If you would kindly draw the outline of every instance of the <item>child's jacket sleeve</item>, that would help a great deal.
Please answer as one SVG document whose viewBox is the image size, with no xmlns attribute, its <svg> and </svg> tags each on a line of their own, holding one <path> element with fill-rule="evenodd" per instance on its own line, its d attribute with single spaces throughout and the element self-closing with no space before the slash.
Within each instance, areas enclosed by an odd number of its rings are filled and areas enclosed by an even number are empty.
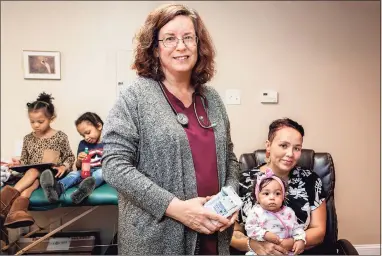
<svg viewBox="0 0 382 256">
<path fill-rule="evenodd" d="M 295 214 L 294 217 L 294 223 L 292 231 L 292 236 L 296 242 L 298 240 L 303 240 L 306 244 L 306 236 L 305 232 L 303 228 L 304 225 L 297 222 L 297 218 Z"/>
<path fill-rule="evenodd" d="M 250 212 L 247 218 L 246 222 L 245 227 L 247 234 L 247 236 L 251 238 L 252 239 L 259 241 L 265 241 L 264 238 L 265 232 L 266 234 L 266 229 L 265 229 L 262 221 L 261 220 L 261 213 L 259 208 L 255 206 Z"/>
</svg>

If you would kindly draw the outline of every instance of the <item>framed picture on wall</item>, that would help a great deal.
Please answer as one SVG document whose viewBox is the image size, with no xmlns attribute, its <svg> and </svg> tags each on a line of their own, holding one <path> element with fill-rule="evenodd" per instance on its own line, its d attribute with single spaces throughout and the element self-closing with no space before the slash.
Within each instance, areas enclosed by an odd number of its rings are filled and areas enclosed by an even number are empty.
<svg viewBox="0 0 382 256">
<path fill-rule="evenodd" d="M 24 78 L 25 79 L 49 79 L 60 80 L 61 78 L 60 56 L 60 52 L 56 51 L 29 51 L 25 50 L 23 53 Z"/>
</svg>

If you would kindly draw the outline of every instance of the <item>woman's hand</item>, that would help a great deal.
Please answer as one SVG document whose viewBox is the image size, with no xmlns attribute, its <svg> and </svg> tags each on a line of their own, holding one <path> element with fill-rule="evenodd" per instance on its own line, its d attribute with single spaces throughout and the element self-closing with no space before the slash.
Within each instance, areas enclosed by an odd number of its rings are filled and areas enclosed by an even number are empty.
<svg viewBox="0 0 382 256">
<path fill-rule="evenodd" d="M 285 249 L 289 251 L 292 251 L 294 243 L 294 239 L 292 238 L 287 238 L 285 239 L 281 239 L 280 243 L 279 245 L 281 246 Z"/>
<path fill-rule="evenodd" d="M 236 212 L 231 215 L 231 216 L 227 218 L 229 221 L 227 225 L 225 225 L 221 223 L 219 223 L 220 227 L 219 231 L 222 232 L 234 224 L 237 219 L 239 214 L 239 210 L 236 211 Z M 212 199 L 213 196 L 207 196 L 206 198 L 206 202 L 207 202 Z"/>
<path fill-rule="evenodd" d="M 52 168 L 56 170 L 57 170 L 57 175 L 56 173 L 55 178 L 61 178 L 62 176 L 66 171 L 66 168 L 63 164 L 62 166 L 54 167 Z"/>
<path fill-rule="evenodd" d="M 227 218 L 229 221 L 227 225 L 223 225 L 224 224 L 220 223 L 222 226 L 220 227 L 219 231 L 222 232 L 234 224 L 237 219 L 239 214 L 239 210 L 237 210 L 234 214 Z"/>
<path fill-rule="evenodd" d="M 203 207 L 207 200 L 204 198 L 199 197 L 184 201 L 174 198 L 169 205 L 166 211 L 166 215 L 179 221 L 188 227 L 200 233 L 207 234 L 212 234 L 220 229 L 221 225 L 226 225 L 228 225 L 230 221 L 226 218 L 215 213 Z M 218 224 L 215 224 L 211 221 L 216 221 Z M 219 221 L 221 224 L 219 226 Z"/>
<path fill-rule="evenodd" d="M 258 255 L 283 255 L 288 254 L 288 251 L 281 246 L 276 244 L 264 241 L 264 242 L 255 241 L 251 239 L 250 244 L 251 247 L 254 252 Z"/>
</svg>

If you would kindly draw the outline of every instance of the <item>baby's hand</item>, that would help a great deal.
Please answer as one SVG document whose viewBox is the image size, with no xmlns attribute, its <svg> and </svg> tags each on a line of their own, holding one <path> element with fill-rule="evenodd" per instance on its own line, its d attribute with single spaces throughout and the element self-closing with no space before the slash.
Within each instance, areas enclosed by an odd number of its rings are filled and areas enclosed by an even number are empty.
<svg viewBox="0 0 382 256">
<path fill-rule="evenodd" d="M 293 251 L 295 255 L 300 254 L 304 251 L 305 247 L 305 242 L 302 240 L 297 240 L 296 242 L 295 240 L 293 247 L 292 251 Z"/>
<path fill-rule="evenodd" d="M 269 242 L 271 242 L 278 245 L 279 243 L 280 245 L 281 240 L 280 242 L 280 237 L 273 233 L 269 231 L 267 231 L 264 236 L 264 240 L 265 240 Z"/>
<path fill-rule="evenodd" d="M 78 160 L 82 162 L 82 160 L 88 155 L 84 152 L 80 152 L 82 153 L 79 153 L 77 159 L 78 157 Z"/>
</svg>

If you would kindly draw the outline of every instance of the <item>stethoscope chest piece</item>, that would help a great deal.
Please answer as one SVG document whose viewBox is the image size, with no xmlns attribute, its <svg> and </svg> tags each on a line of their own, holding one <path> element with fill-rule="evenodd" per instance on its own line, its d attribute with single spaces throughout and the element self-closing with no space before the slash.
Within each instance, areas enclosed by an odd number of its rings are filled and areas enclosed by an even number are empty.
<svg viewBox="0 0 382 256">
<path fill-rule="evenodd" d="M 177 113 L 176 118 L 179 124 L 182 124 L 180 125 L 184 126 L 188 125 L 189 121 L 187 116 L 183 113 Z"/>
<path fill-rule="evenodd" d="M 170 106 L 176 116 L 176 121 L 184 127 L 188 126 L 189 121 L 188 117 L 183 113 L 177 113 L 177 112 L 171 103 L 163 87 L 164 87 L 163 83 L 161 81 L 157 81 L 163 94 L 166 100 Z M 214 123 L 210 123 L 210 125 L 205 125 L 200 122 L 204 122 L 204 117 L 202 116 L 198 116 L 196 109 L 196 94 L 197 94 L 201 97 L 203 106 L 207 116 L 207 109 L 204 102 L 206 99 L 202 94 L 198 93 L 194 93 L 193 96 L 193 107 L 194 111 L 197 121 L 202 128 L 207 129 L 213 128 L 217 125 Z M 205 117 L 208 119 L 208 116 Z"/>
</svg>

